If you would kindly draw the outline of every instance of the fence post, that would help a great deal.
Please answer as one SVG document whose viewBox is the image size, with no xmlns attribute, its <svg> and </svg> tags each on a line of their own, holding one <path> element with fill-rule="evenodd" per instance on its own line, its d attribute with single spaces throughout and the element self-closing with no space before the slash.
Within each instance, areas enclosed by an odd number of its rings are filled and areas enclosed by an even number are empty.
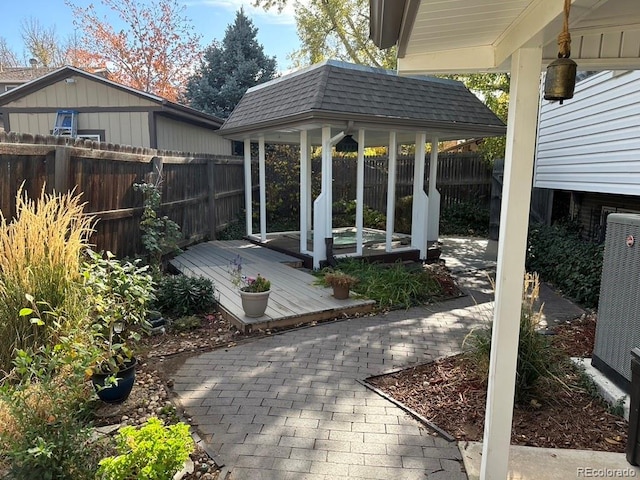
<svg viewBox="0 0 640 480">
<path fill-rule="evenodd" d="M 163 161 L 162 157 L 154 156 L 151 161 L 151 170 L 148 175 L 148 179 L 147 183 L 152 183 L 150 184 L 157 185 L 162 180 L 163 166 Z"/>
<path fill-rule="evenodd" d="M 209 159 L 207 165 L 207 172 L 208 204 L 208 208 L 209 212 L 208 216 L 209 224 L 209 235 L 211 240 L 216 240 L 216 207 L 215 196 L 216 192 L 215 187 L 215 180 L 216 160 L 213 159 Z"/>
<path fill-rule="evenodd" d="M 71 152 L 68 146 L 55 146 L 55 156 L 54 163 L 55 167 L 54 172 L 54 189 L 57 193 L 62 194 L 66 193 L 69 189 L 69 176 Z"/>
</svg>

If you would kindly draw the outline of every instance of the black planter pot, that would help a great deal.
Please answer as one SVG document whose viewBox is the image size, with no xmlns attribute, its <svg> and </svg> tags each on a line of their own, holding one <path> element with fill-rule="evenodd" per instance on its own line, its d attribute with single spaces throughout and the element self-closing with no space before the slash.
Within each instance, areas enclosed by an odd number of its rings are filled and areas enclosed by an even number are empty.
<svg viewBox="0 0 640 480">
<path fill-rule="evenodd" d="M 132 359 L 121 369 L 115 375 L 117 383 L 111 383 L 106 380 L 114 373 L 94 373 L 92 376 L 92 382 L 99 398 L 106 403 L 113 403 L 111 404 L 121 403 L 127 399 L 132 390 L 135 380 L 135 368 L 137 363 L 136 359 Z"/>
</svg>

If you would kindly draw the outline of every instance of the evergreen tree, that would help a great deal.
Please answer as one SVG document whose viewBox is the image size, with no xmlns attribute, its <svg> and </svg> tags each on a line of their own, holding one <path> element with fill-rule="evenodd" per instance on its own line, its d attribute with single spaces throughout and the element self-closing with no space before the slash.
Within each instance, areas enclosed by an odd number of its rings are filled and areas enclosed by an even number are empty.
<svg viewBox="0 0 640 480">
<path fill-rule="evenodd" d="M 242 8 L 236 14 L 234 23 L 228 26 L 221 44 L 215 40 L 205 51 L 203 59 L 197 72 L 188 81 L 185 96 L 186 101 L 194 108 L 222 118 L 228 117 L 247 89 L 276 77 L 276 61 L 274 57 L 268 57 L 264 54 L 263 47 L 256 41 L 257 29 L 244 13 Z"/>
</svg>

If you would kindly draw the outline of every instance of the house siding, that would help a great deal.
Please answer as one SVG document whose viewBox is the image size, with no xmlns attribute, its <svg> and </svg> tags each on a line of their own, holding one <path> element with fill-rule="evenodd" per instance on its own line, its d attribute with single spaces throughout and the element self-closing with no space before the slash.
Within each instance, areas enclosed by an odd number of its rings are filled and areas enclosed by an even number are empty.
<svg viewBox="0 0 640 480">
<path fill-rule="evenodd" d="M 640 195 L 640 71 L 624 72 L 609 72 L 597 74 L 582 81 L 576 86 L 574 98 L 561 105 L 557 103 L 543 102 L 540 115 L 534 183 L 535 187 L 542 188 L 629 195 Z"/>
<path fill-rule="evenodd" d="M 148 127 L 148 113 L 144 112 L 110 112 L 78 113 L 78 130 L 104 130 L 105 134 L 104 141 L 116 144 L 150 147 L 150 139 Z M 11 112 L 10 117 L 11 130 L 15 132 L 48 135 L 52 133 L 56 117 L 56 112 L 40 113 L 25 113 Z"/>
<path fill-rule="evenodd" d="M 161 149 L 178 151 L 182 152 L 203 153 L 223 155 L 231 155 L 231 141 L 226 139 L 209 129 L 188 124 L 158 115 L 156 117 L 157 148 Z"/>
</svg>

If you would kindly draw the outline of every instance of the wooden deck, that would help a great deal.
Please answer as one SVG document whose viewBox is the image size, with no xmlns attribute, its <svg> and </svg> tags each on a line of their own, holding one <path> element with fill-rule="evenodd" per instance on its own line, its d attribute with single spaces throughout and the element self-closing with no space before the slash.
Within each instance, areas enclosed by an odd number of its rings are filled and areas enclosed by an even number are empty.
<svg viewBox="0 0 640 480">
<path fill-rule="evenodd" d="M 376 303 L 372 300 L 352 298 L 345 300 L 337 300 L 333 298 L 331 289 L 314 284 L 316 277 L 296 267 L 302 266 L 300 259 L 245 241 L 237 241 L 213 241 L 194 245 L 171 261 L 171 265 L 183 274 L 191 276 L 203 276 L 212 279 L 219 294 L 219 307 L 225 317 L 243 331 L 258 329 L 283 327 L 338 317 L 344 314 L 370 311 Z M 244 315 L 238 290 L 231 281 L 230 264 L 238 254 L 242 257 L 243 274 L 254 276 L 260 274 L 271 281 L 271 292 L 267 309 L 264 316 L 259 318 L 249 318 Z"/>
</svg>

